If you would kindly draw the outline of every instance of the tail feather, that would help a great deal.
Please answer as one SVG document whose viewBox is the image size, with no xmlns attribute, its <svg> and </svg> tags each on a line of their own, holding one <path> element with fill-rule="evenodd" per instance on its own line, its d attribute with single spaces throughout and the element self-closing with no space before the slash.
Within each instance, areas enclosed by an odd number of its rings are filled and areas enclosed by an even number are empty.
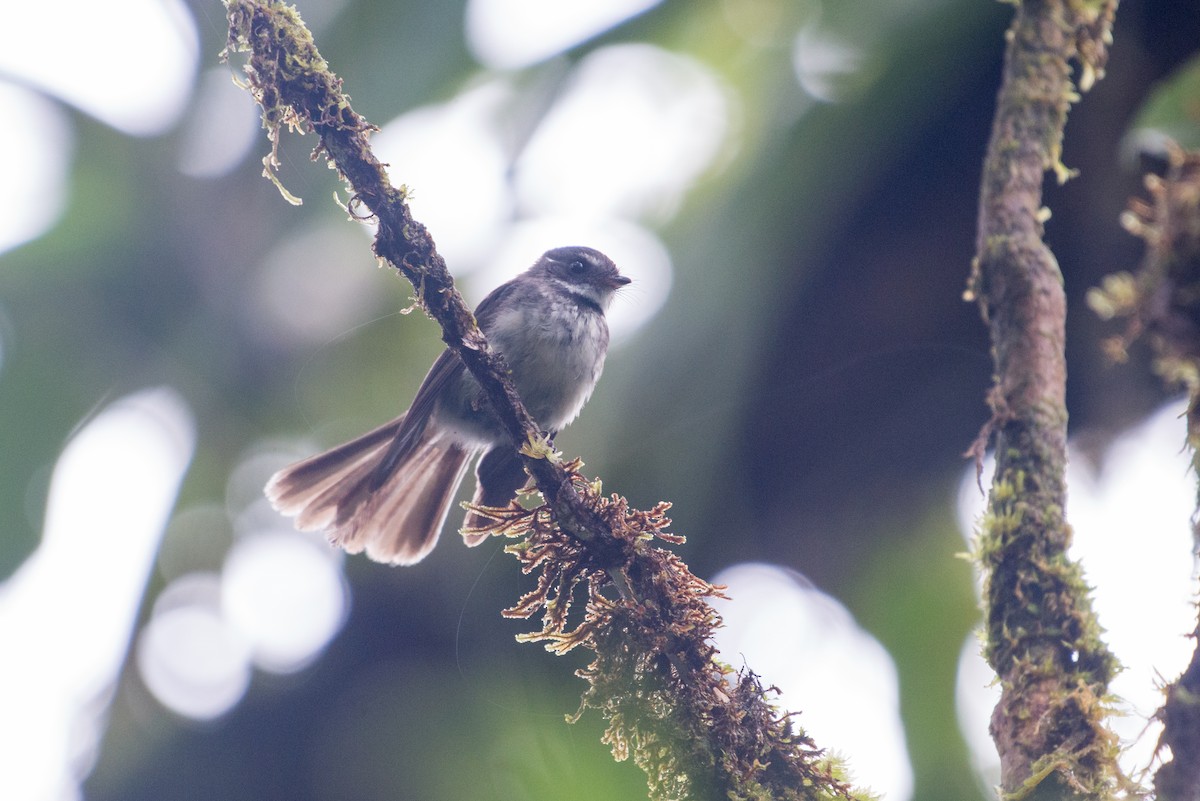
<svg viewBox="0 0 1200 801">
<path fill-rule="evenodd" d="M 399 431 L 405 418 L 402 414 L 393 420 L 339 446 L 289 466 L 272 477 L 265 490 L 270 500 L 277 505 L 292 502 L 287 499 L 314 485 L 327 476 L 340 474 L 345 467 L 369 454 L 383 453 Z"/>
<path fill-rule="evenodd" d="M 272 476 L 264 490 L 266 496 L 273 506 L 284 515 L 294 517 L 297 528 L 304 531 L 328 529 L 338 524 L 338 518 L 352 514 L 357 504 L 348 502 L 347 491 L 359 483 L 363 475 L 368 475 L 395 435 L 403 420 L 402 416 L 347 443 L 284 468 Z"/>
<path fill-rule="evenodd" d="M 416 563 L 426 556 L 436 544 L 465 471 L 471 453 L 452 443 L 427 441 L 418 444 L 413 453 L 367 500 L 351 518 L 332 532 L 331 540 L 351 553 L 365 551 L 369 557 L 377 561 L 404 565 Z"/>
<path fill-rule="evenodd" d="M 403 422 L 403 416 L 356 439 L 281 470 L 272 477 L 264 490 L 269 501 L 283 514 L 294 517 L 298 530 L 327 530 L 331 541 L 352 553 L 366 552 L 373 560 L 398 564 L 411 564 L 420 560 L 434 547 L 471 454 L 458 445 L 424 434 L 383 480 L 378 470 Z"/>
</svg>

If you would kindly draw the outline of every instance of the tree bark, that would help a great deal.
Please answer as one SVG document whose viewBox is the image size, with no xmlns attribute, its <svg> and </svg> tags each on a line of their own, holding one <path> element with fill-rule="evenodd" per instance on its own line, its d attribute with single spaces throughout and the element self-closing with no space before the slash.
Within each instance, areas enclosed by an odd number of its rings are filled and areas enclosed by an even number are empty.
<svg viewBox="0 0 1200 801">
<path fill-rule="evenodd" d="M 976 257 L 967 296 L 977 301 L 990 332 L 995 373 L 988 399 L 992 414 L 971 451 L 980 459 L 989 441 L 995 445 L 996 471 L 975 552 L 984 573 L 985 655 L 1000 679 L 1002 694 L 990 727 L 1000 755 L 1002 792 L 1013 798 L 1097 799 L 1110 797 L 1124 781 L 1116 764 L 1117 740 L 1104 726 L 1106 689 L 1118 665 L 1104 644 L 1079 567 L 1066 556 L 1072 534 L 1064 516 L 1067 425 L 1065 339 L 1066 302 L 1058 263 L 1043 241 L 1042 183 L 1048 170 L 1064 182 L 1070 173 L 1061 163 L 1063 132 L 1069 107 L 1076 98 L 1069 60 L 1080 64 L 1082 90 L 1101 74 L 1117 2 L 1027 0 L 1018 7 L 1008 35 L 1004 74 L 982 178 Z"/>
</svg>

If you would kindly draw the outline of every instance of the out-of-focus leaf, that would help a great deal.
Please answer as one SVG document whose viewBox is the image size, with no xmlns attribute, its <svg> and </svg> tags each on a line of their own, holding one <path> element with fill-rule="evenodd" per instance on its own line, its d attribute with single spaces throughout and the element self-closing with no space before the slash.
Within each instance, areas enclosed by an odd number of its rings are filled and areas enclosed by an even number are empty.
<svg viewBox="0 0 1200 801">
<path fill-rule="evenodd" d="M 1188 149 L 1200 147 L 1200 55 L 1193 58 L 1156 87 L 1135 118 L 1130 130 L 1140 147 L 1153 146 L 1155 142 L 1168 138 Z"/>
</svg>

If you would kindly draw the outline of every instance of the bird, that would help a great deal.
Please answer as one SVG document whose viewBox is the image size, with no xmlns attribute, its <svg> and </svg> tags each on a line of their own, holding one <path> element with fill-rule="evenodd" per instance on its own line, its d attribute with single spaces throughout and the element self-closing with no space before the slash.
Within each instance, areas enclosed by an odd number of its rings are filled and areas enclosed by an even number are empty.
<svg viewBox="0 0 1200 801">
<path fill-rule="evenodd" d="M 506 506 L 527 480 L 522 462 L 479 385 L 449 347 L 432 364 L 407 412 L 355 439 L 277 471 L 266 484 L 265 495 L 273 506 L 303 531 L 325 531 L 333 544 L 383 563 L 407 566 L 419 562 L 434 549 L 470 460 L 478 455 L 473 506 Z M 475 308 L 476 321 L 493 348 L 504 356 L 513 382 L 527 410 L 550 439 L 575 419 L 592 393 L 604 367 L 609 341 L 606 313 L 617 291 L 631 282 L 604 253 L 590 247 L 570 246 L 548 250 L 521 274 L 494 289 Z M 465 543 L 477 546 L 487 535 L 471 531 L 487 521 L 470 511 L 464 522 Z"/>
</svg>

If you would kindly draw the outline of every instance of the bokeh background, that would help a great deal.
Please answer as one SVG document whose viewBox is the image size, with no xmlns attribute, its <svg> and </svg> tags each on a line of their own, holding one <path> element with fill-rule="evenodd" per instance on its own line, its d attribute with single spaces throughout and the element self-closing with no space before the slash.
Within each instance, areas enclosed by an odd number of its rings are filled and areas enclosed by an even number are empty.
<svg viewBox="0 0 1200 801">
<path fill-rule="evenodd" d="M 608 251 L 635 283 L 615 303 L 609 366 L 590 405 L 558 445 L 640 507 L 668 498 L 692 570 L 731 587 L 721 648 L 729 664 L 757 671 L 822 745 L 847 756 L 859 780 L 896 800 L 988 798 L 995 768 L 985 734 L 990 682 L 972 638 L 978 615 L 968 541 L 982 499 L 962 455 L 983 422 L 991 366 L 979 313 L 961 298 L 973 250 L 976 197 L 1011 6 L 979 0 L 303 0 L 297 5 L 360 112 L 383 128 L 374 141 L 473 301 L 554 245 L 589 244 Z M 241 64 L 220 65 L 225 9 L 209 0 L 78 0 L 0 7 L 0 177 L 0 799 L 601 799 L 645 797 L 637 767 L 611 762 L 594 714 L 573 725 L 584 655 L 555 658 L 512 639 L 531 625 L 498 616 L 528 585 L 496 542 L 468 551 L 450 529 L 427 561 L 405 570 L 344 557 L 275 516 L 260 495 L 274 469 L 376 425 L 402 411 L 440 348 L 436 327 L 409 308 L 412 288 L 372 260 L 368 226 L 347 220 L 335 175 L 309 160 L 313 137 L 286 137 L 278 177 L 305 204 L 292 207 L 259 173 L 267 146 L 249 97 L 233 84 Z M 1131 770 L 1148 765 L 1156 677 L 1169 680 L 1186 660 L 1193 617 L 1189 484 L 1178 405 L 1150 376 L 1142 350 L 1125 366 L 1106 364 L 1099 342 L 1114 330 L 1085 309 L 1084 294 L 1106 273 L 1135 266 L 1141 247 L 1116 222 L 1162 132 L 1133 125 L 1140 110 L 1196 54 L 1200 6 L 1187 0 L 1124 0 L 1107 76 L 1071 114 L 1063 160 L 1081 176 L 1048 192 L 1048 239 L 1062 265 L 1069 301 L 1072 517 L 1113 645 L 1125 661 Z"/>
</svg>

